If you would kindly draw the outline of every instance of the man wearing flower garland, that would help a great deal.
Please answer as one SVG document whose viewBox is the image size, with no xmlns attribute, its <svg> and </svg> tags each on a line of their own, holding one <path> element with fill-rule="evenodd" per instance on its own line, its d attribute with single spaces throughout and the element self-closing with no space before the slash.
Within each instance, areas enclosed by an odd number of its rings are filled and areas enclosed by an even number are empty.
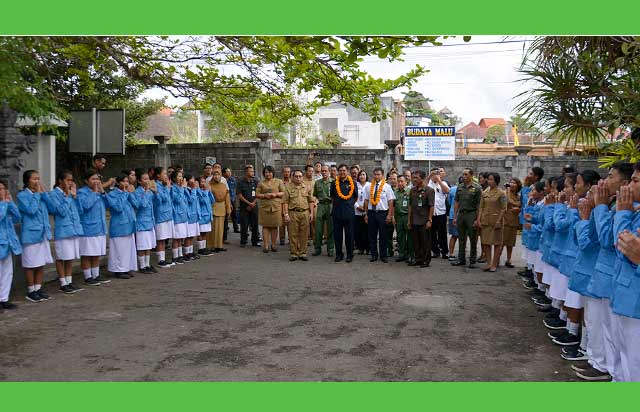
<svg viewBox="0 0 640 412">
<path fill-rule="evenodd" d="M 315 250 L 312 256 L 319 256 L 322 251 L 322 244 L 325 230 L 327 234 L 327 256 L 333 256 L 334 245 L 333 234 L 333 228 L 331 215 L 332 199 L 330 195 L 330 191 L 333 181 L 330 177 L 329 166 L 323 165 L 321 168 L 322 179 L 315 181 L 314 186 L 313 195 L 317 202 L 316 219 L 316 225 L 314 242 Z"/>
<path fill-rule="evenodd" d="M 355 218 L 355 202 L 357 199 L 357 194 L 355 194 L 355 187 L 356 183 L 348 173 L 348 168 L 346 164 L 341 164 L 338 168 L 338 177 L 331 186 L 330 194 L 332 201 L 332 206 L 333 234 L 336 253 L 335 261 L 339 262 L 344 259 L 343 250 L 343 234 L 346 248 L 346 262 L 350 263 L 353 259 L 354 240 L 353 239 L 353 229 Z"/>
<path fill-rule="evenodd" d="M 364 218 L 368 225 L 368 231 L 371 257 L 370 262 L 376 262 L 379 256 L 382 263 L 387 263 L 386 225 L 392 221 L 394 214 L 394 205 L 395 195 L 390 185 L 383 180 L 384 170 L 380 167 L 376 167 L 373 172 L 374 174 L 374 180 L 366 184 L 364 188 L 364 208 L 368 211 Z"/>
</svg>

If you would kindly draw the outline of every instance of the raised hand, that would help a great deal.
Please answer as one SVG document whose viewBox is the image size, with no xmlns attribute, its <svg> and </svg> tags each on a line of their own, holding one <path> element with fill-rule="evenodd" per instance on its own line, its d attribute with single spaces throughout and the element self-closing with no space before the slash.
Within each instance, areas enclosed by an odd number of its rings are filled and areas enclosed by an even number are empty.
<svg viewBox="0 0 640 412">
<path fill-rule="evenodd" d="M 593 206 L 592 208 L 592 203 L 587 199 L 582 199 L 582 200 L 578 202 L 578 210 L 581 220 L 589 220 L 591 213 Z"/>
<path fill-rule="evenodd" d="M 634 211 L 633 200 L 633 194 L 632 189 L 629 185 L 621 186 L 617 193 L 616 204 L 616 210 L 619 211 L 625 210 Z"/>
<path fill-rule="evenodd" d="M 607 186 L 604 180 L 599 180 L 597 187 L 593 190 L 594 194 L 594 201 L 595 205 L 608 205 L 610 197 L 610 194 Z"/>
<path fill-rule="evenodd" d="M 569 201 L 569 208 L 573 209 L 577 209 L 579 200 L 579 196 L 578 195 L 574 193 L 570 198 Z"/>
</svg>

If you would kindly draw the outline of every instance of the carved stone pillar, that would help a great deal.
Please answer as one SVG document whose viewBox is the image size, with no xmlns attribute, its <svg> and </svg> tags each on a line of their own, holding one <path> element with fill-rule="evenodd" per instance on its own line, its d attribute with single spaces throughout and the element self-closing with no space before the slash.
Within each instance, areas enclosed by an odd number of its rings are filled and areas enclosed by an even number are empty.
<svg viewBox="0 0 640 412">
<path fill-rule="evenodd" d="M 36 140 L 36 136 L 27 136 L 23 134 L 15 128 L 17 117 L 17 113 L 5 104 L 0 109 L 0 178 L 8 183 L 9 188 L 14 197 L 18 189 L 22 187 L 21 180 L 21 173 L 25 167 L 26 163 L 23 155 L 33 152 L 35 147 Z"/>
</svg>

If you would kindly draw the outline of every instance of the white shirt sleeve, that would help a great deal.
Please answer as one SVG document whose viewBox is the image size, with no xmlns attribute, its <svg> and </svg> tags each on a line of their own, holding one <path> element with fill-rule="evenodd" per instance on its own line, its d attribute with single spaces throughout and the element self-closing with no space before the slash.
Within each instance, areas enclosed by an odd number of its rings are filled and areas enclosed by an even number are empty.
<svg viewBox="0 0 640 412">
<path fill-rule="evenodd" d="M 370 190 L 371 184 L 370 182 L 366 182 L 363 188 L 363 201 L 365 200 L 369 201 L 370 199 Z"/>
<path fill-rule="evenodd" d="M 393 190 L 390 185 L 386 184 L 385 185 L 385 189 L 387 197 L 387 201 L 396 199 L 395 194 Z"/>
</svg>

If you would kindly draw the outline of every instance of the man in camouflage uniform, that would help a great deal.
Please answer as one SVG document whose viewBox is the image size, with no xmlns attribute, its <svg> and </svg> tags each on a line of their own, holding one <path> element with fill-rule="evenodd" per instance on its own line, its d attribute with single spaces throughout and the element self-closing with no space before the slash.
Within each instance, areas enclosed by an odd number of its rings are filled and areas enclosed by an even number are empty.
<svg viewBox="0 0 640 412">
<path fill-rule="evenodd" d="M 334 181 L 329 176 L 330 173 L 328 165 L 323 165 L 321 168 L 322 179 L 316 180 L 314 184 L 313 196 L 317 202 L 314 245 L 315 249 L 313 256 L 321 255 L 324 233 L 330 234 L 327 238 L 327 254 L 329 257 L 333 256 L 334 250 L 333 227 L 331 213 L 332 208 L 331 187 Z"/>
</svg>

